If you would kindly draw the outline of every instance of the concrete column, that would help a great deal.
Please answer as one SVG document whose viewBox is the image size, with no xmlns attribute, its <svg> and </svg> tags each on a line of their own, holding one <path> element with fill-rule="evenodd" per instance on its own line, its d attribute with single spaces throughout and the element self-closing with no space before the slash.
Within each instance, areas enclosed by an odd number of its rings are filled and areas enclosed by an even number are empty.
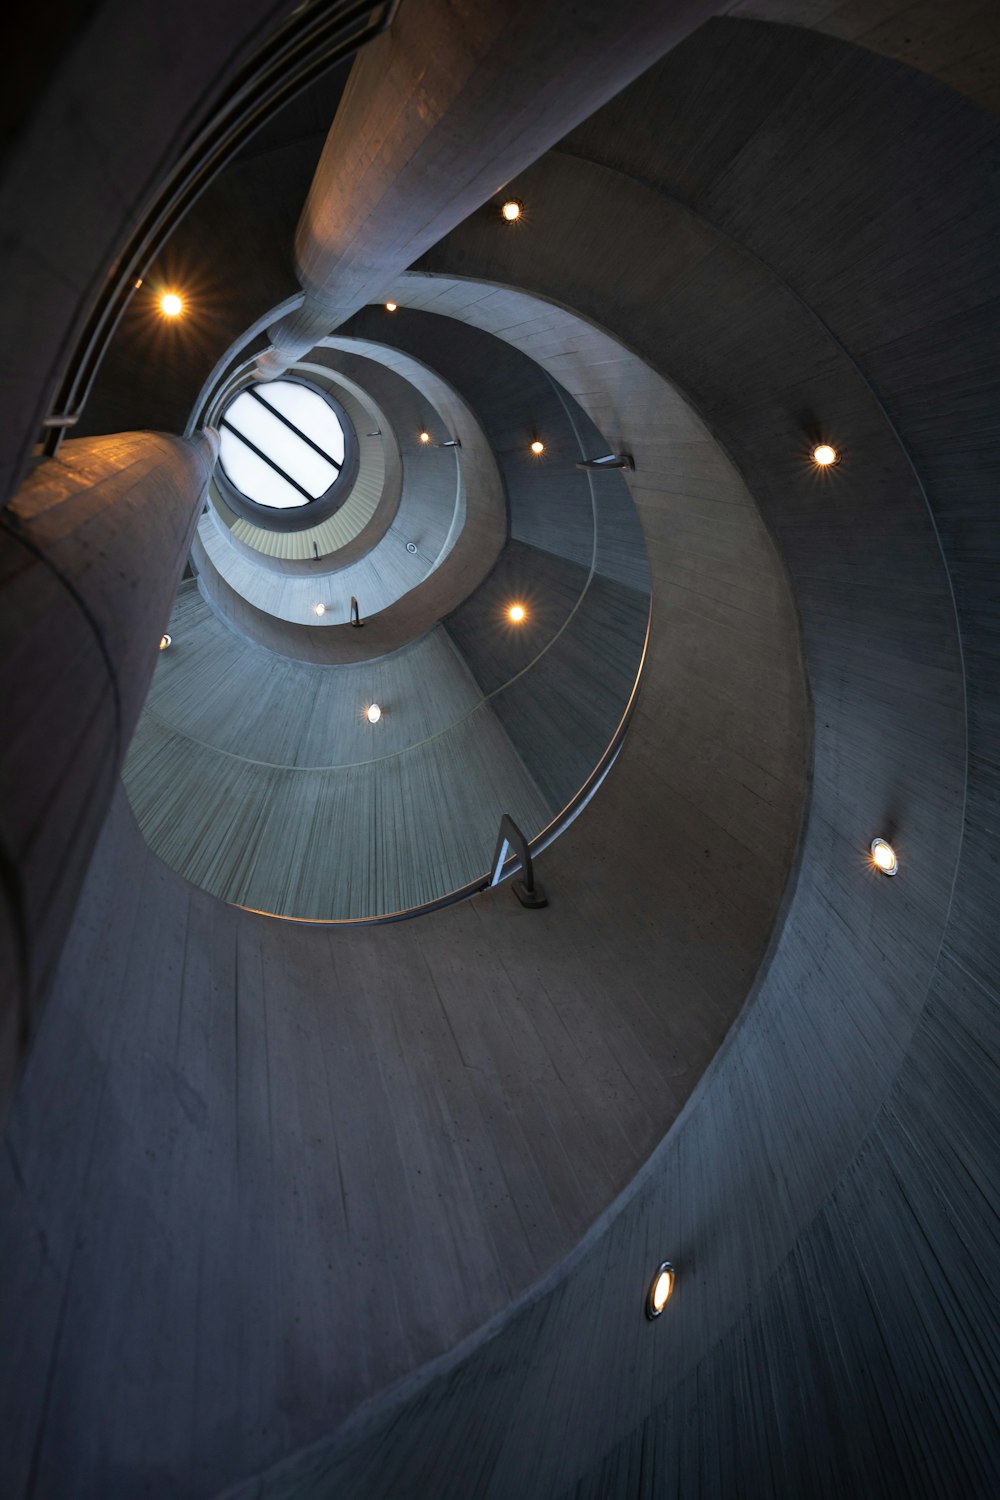
<svg viewBox="0 0 1000 1500">
<path fill-rule="evenodd" d="M 217 448 L 214 432 L 189 440 L 151 432 L 65 442 L 57 459 L 38 464 L 0 517 L 0 700 L 4 707 L 0 754 L 0 1109 L 4 1103 L 59 953 L 120 767 L 144 700 Z"/>
<path fill-rule="evenodd" d="M 268 330 L 274 346 L 257 361 L 261 378 L 274 378 L 366 303 L 381 298 L 397 275 L 552 145 L 721 8 L 717 0 L 539 0 L 403 0 L 393 26 L 358 58 L 323 152 L 296 235 L 297 270 L 306 295 L 303 306 Z"/>
</svg>

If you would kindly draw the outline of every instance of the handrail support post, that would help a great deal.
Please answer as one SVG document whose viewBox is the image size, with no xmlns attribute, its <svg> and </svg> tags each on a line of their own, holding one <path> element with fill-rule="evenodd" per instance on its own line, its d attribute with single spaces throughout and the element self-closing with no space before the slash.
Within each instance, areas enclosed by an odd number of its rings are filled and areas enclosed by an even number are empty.
<svg viewBox="0 0 1000 1500">
<path fill-rule="evenodd" d="M 511 843 L 515 844 L 517 856 L 520 860 L 523 878 L 512 880 L 512 888 L 516 897 L 523 906 L 530 908 L 540 908 L 549 905 L 542 885 L 535 881 L 532 861 L 527 839 L 508 813 L 504 813 L 501 818 L 497 842 L 491 868 L 490 887 L 499 883 Z"/>
</svg>

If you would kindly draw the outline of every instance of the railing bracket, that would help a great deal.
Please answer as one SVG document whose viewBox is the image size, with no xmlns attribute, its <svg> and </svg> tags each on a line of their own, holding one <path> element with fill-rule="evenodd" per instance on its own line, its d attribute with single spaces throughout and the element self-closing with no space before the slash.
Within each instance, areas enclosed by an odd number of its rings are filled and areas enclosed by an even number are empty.
<svg viewBox="0 0 1000 1500">
<path fill-rule="evenodd" d="M 528 908 L 540 908 L 549 905 L 543 887 L 534 879 L 533 866 L 527 839 L 515 823 L 509 813 L 504 813 L 501 818 L 497 842 L 491 869 L 490 887 L 498 885 L 512 841 L 516 847 L 517 856 L 520 860 L 523 878 L 512 880 L 513 892 L 521 904 Z"/>
</svg>

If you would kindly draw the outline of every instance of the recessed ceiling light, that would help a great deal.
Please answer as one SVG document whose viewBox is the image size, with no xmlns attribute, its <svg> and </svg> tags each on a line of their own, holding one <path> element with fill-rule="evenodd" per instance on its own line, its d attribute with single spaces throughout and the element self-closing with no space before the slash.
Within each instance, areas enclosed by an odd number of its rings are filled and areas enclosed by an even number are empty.
<svg viewBox="0 0 1000 1500">
<path fill-rule="evenodd" d="M 880 837 L 876 837 L 872 841 L 870 847 L 871 858 L 874 866 L 879 872 L 887 876 L 893 876 L 899 871 L 898 858 L 894 849 L 888 842 Z"/>
<path fill-rule="evenodd" d="M 508 617 L 512 623 L 518 624 L 524 621 L 526 617 L 526 609 L 521 603 L 515 603 L 508 608 Z"/>
<path fill-rule="evenodd" d="M 501 209 L 501 213 L 504 220 L 509 223 L 516 222 L 522 215 L 524 208 L 523 202 L 516 199 L 509 199 L 504 202 Z"/>
<path fill-rule="evenodd" d="M 426 431 L 422 431 L 419 435 L 419 439 L 422 444 L 428 444 L 431 440 L 430 434 Z"/>
<path fill-rule="evenodd" d="M 320 602 L 313 605 L 313 613 L 318 616 L 323 616 L 326 612 L 326 607 L 324 603 Z"/>
<path fill-rule="evenodd" d="M 165 316 L 172 318 L 179 316 L 183 310 L 184 304 L 182 299 L 177 293 L 169 292 L 161 296 L 159 305 L 162 312 Z"/>
<path fill-rule="evenodd" d="M 669 1262 L 663 1262 L 658 1268 L 650 1284 L 645 1305 L 646 1316 L 651 1320 L 659 1317 L 674 1290 L 676 1279 L 675 1270 Z"/>
<path fill-rule="evenodd" d="M 530 444 L 531 452 L 536 455 L 541 455 L 544 451 L 544 443 L 538 439 L 536 439 Z"/>
<path fill-rule="evenodd" d="M 159 648 L 160 651 L 164 651 L 170 647 L 172 643 L 172 637 L 168 634 L 164 633 L 161 637 Z"/>
<path fill-rule="evenodd" d="M 837 450 L 829 444 L 820 444 L 813 449 L 811 456 L 814 463 L 820 467 L 830 467 L 839 461 L 840 456 Z"/>
<path fill-rule="evenodd" d="M 382 711 L 379 705 L 373 702 L 366 710 L 366 717 L 369 723 L 373 725 L 379 722 L 382 715 Z"/>
<path fill-rule="evenodd" d="M 385 303 L 385 308 L 389 313 L 397 311 L 397 305 L 394 301 L 389 301 Z"/>
</svg>

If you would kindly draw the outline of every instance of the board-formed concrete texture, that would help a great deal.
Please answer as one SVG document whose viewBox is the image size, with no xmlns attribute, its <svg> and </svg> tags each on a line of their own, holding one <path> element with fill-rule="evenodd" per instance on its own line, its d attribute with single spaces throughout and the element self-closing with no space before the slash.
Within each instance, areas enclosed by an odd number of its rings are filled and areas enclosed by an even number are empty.
<svg viewBox="0 0 1000 1500">
<path fill-rule="evenodd" d="M 641 525 L 621 474 L 580 471 L 575 462 L 608 446 L 581 408 L 547 374 L 504 342 L 453 320 L 424 316 L 409 320 L 408 342 L 424 342 L 452 386 L 397 348 L 342 339 L 352 373 L 377 388 L 381 363 L 452 395 L 426 422 L 439 434 L 462 432 L 460 450 L 425 449 L 417 437 L 425 410 L 389 387 L 378 392 L 402 439 L 405 491 L 394 523 L 366 557 L 330 575 L 278 575 L 232 553 L 210 516 L 200 523 L 208 559 L 254 603 L 284 617 L 292 590 L 298 591 L 302 623 L 318 596 L 340 628 L 320 625 L 358 655 L 349 671 L 279 660 L 224 628 L 190 589 L 170 616 L 171 652 L 163 658 L 125 769 L 125 786 L 146 841 L 171 867 L 204 889 L 257 911 L 313 920 L 363 918 L 409 910 L 485 877 L 504 812 L 533 840 L 572 802 L 612 742 L 633 691 L 646 645 L 650 602 L 649 573 Z M 483 556 L 481 511 L 493 485 L 507 495 L 511 538 L 483 584 L 465 567 L 462 602 L 438 627 L 386 655 L 380 626 L 399 589 L 396 559 L 412 564 L 409 595 L 429 594 L 431 621 L 449 607 L 436 585 L 434 563 L 452 518 L 456 454 L 469 498 L 465 524 L 477 530 L 476 558 Z M 367 608 L 363 633 L 344 624 L 354 588 Z M 546 435 L 544 463 L 529 450 L 532 420 Z M 199 583 L 208 603 L 219 603 L 215 579 L 202 567 Z M 507 607 L 520 599 L 528 616 L 518 629 L 506 620 Z M 362 710 L 373 700 L 384 710 L 377 730 L 365 722 Z M 481 415 L 482 429 L 455 393 L 456 381 Z M 412 558 L 402 543 L 416 537 Z"/>
<path fill-rule="evenodd" d="M 62 832 L 79 876 L 104 823 L 18 1082 L 0 1162 L 0 1490 L 22 1500 L 161 1495 L 211 1500 L 675 1500 L 991 1497 L 1000 1491 L 998 787 L 1000 132 L 995 8 L 965 0 L 945 8 L 865 0 L 736 0 L 669 54 L 507 185 L 526 212 L 506 227 L 492 198 L 371 298 L 401 307 L 364 309 L 314 354 L 351 380 L 371 354 L 419 362 L 467 402 L 505 480 L 511 534 L 497 562 L 458 605 L 383 659 L 334 664 L 310 643 L 335 632 L 269 616 L 220 581 L 211 603 L 188 578 L 174 607 L 203 620 L 198 674 L 170 710 L 226 757 L 249 726 L 266 754 L 303 760 L 325 744 L 321 715 L 338 673 L 399 672 L 407 654 L 449 687 L 420 710 L 425 725 L 485 696 L 535 795 L 592 728 L 561 690 L 584 679 L 599 706 L 619 661 L 582 606 L 528 673 L 488 621 L 529 556 L 561 601 L 591 565 L 607 611 L 638 583 L 620 517 L 637 516 L 650 571 L 651 627 L 639 692 L 618 759 L 578 818 L 536 861 L 550 906 L 526 911 L 506 886 L 402 923 L 338 928 L 274 920 L 228 904 L 167 868 L 145 843 L 123 793 Z M 245 329 L 293 292 L 293 195 L 278 193 L 263 235 L 268 306 L 237 297 L 193 353 L 179 337 L 164 397 L 180 432 L 213 365 L 251 360 L 267 343 Z M 115 186 L 71 254 L 57 236 L 36 280 L 63 280 L 18 374 L 36 411 L 128 194 Z M 556 506 L 509 435 L 553 416 L 561 406 L 637 466 L 593 482 L 609 542 L 591 550 L 570 487 L 586 479 L 556 441 Z M 301 182 L 320 153 L 312 113 L 318 90 L 264 150 L 223 175 L 191 217 L 209 258 L 229 190 L 241 210 L 279 169 Z M 183 555 L 152 531 L 107 566 L 111 610 L 146 568 L 151 592 L 128 617 L 146 636 L 162 628 Z M 127 315 L 94 400 L 124 428 L 149 426 L 140 323 Z M 6 605 L 4 676 L 27 703 L 40 668 Z M 107 626 L 124 696 L 138 711 L 153 659 Z M 54 65 L 85 115 L 96 32 L 81 33 Z M 42 782 L 43 713 L 15 736 L 25 809 Z M 133 454 L 137 510 L 156 501 L 143 476 L 166 440 L 141 432 L 105 440 Z M 652 1272 L 668 1258 L 678 1269 L 675 1294 L 656 1322 L 643 1313 Z M 896 879 L 875 874 L 866 851 L 880 833 L 900 852 Z M 69 598 L 88 572 L 70 546 L 52 584 Z M 66 793 L 84 801 L 67 692 Z M 464 39 L 473 50 L 504 7 L 482 1 Z M 821 438 L 837 443 L 842 461 L 821 475 L 807 456 Z M 95 698 L 87 734 L 113 737 L 113 707 Z M 161 118 L 135 133 L 134 156 L 156 151 Z M 182 659 L 159 666 L 150 713 Z M 30 448 L 17 406 L 9 451 Z M 151 49 L 143 35 L 132 48 L 140 81 Z M 131 55 L 119 27 L 108 58 Z"/>
</svg>

